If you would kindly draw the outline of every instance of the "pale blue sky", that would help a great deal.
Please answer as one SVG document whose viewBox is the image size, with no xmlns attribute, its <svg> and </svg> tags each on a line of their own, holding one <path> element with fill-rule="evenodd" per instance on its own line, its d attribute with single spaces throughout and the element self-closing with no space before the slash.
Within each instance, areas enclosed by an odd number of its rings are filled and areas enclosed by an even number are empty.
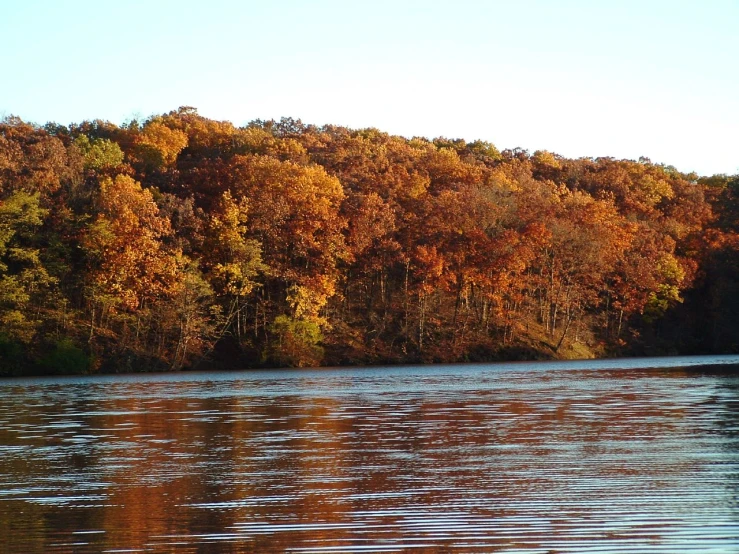
<svg viewBox="0 0 739 554">
<path fill-rule="evenodd" d="M 70 123 L 99 117 L 119 124 L 135 115 L 146 117 L 185 105 L 195 106 L 202 115 L 241 124 L 257 118 L 295 117 L 309 123 L 378 128 L 394 134 L 488 140 L 501 148 L 547 149 L 569 157 L 604 156 L 635 159 L 640 156 L 702 174 L 739 173 L 739 0 L 642 1 L 402 1 L 155 1 L 0 0 L 0 75 L 0 115 L 17 115 L 28 121 Z"/>
</svg>

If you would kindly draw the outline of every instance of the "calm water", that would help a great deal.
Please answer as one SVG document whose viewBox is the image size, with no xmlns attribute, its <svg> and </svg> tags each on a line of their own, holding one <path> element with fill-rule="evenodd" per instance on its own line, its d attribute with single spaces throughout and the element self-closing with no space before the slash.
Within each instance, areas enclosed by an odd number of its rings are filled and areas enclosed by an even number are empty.
<svg viewBox="0 0 739 554">
<path fill-rule="evenodd" d="M 335 552 L 682 553 L 739 552 L 739 364 L 739 356 L 540 364 L 483 365 L 0 380 L 0 552 Z M 721 364 L 708 369 L 696 367 L 705 363 Z"/>
</svg>

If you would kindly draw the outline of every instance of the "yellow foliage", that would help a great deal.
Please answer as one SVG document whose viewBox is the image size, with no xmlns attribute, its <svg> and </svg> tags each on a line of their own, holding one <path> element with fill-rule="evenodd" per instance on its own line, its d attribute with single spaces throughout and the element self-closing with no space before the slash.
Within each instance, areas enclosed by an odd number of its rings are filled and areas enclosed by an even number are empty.
<svg viewBox="0 0 739 554">
<path fill-rule="evenodd" d="M 535 163 L 548 166 L 557 169 L 561 169 L 561 164 L 557 158 L 550 152 L 545 150 L 540 150 L 535 152 L 532 157 L 532 161 Z"/>
<path fill-rule="evenodd" d="M 655 178 L 651 175 L 647 174 L 642 177 L 640 184 L 646 200 L 649 205 L 654 205 L 661 201 L 664 198 L 670 199 L 674 197 L 674 192 L 669 182 L 663 179 Z"/>
<path fill-rule="evenodd" d="M 175 161 L 178 155 L 188 144 L 188 138 L 186 134 L 179 130 L 170 128 L 160 122 L 155 120 L 148 123 L 144 128 L 138 140 L 139 144 L 149 148 L 159 155 L 162 166 L 171 166 Z"/>
</svg>

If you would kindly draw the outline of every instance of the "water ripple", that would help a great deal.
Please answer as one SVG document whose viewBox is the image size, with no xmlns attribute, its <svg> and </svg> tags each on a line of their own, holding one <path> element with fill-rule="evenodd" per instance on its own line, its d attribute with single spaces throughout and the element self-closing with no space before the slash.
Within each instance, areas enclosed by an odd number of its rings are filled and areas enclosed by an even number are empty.
<svg viewBox="0 0 739 554">
<path fill-rule="evenodd" d="M 634 361 L 574 362 L 538 365 L 409 367 L 405 368 L 8 380 L 0 383 L 0 537 L 0 552 L 337 552 L 678 553 L 739 552 L 739 373 L 734 365 L 706 371 L 706 359 L 685 361 L 682 367 L 673 359 L 639 365 Z"/>
</svg>

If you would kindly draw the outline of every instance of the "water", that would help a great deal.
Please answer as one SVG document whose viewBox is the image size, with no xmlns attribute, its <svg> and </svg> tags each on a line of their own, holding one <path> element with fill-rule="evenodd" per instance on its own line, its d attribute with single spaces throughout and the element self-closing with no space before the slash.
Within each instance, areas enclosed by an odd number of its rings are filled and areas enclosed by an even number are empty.
<svg viewBox="0 0 739 554">
<path fill-rule="evenodd" d="M 739 356 L 531 364 L 483 365 L 23 379 L 0 380 L 0 552 L 342 552 L 671 553 L 739 552 L 739 364 Z"/>
</svg>

